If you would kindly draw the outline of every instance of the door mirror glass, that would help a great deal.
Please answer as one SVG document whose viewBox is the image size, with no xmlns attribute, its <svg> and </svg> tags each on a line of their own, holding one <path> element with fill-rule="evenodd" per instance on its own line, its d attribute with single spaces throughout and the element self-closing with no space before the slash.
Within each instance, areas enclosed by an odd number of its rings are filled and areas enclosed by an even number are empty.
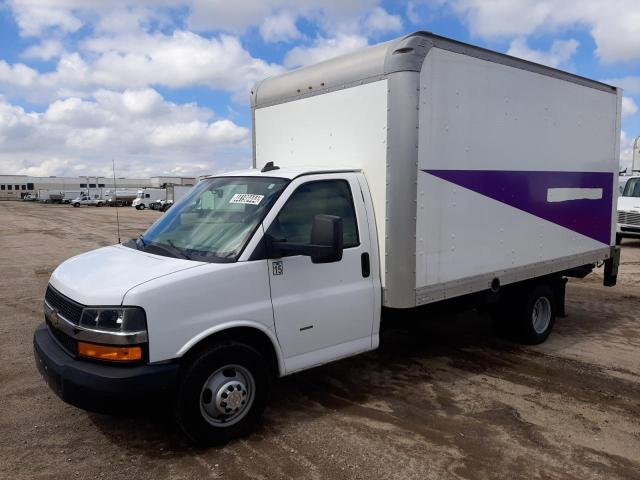
<svg viewBox="0 0 640 480">
<path fill-rule="evenodd" d="M 313 263 L 328 263 L 341 261 L 343 252 L 343 219 L 337 216 L 320 214 L 315 216 L 312 226 L 311 237 L 311 251 L 310 255 Z"/>
<path fill-rule="evenodd" d="M 295 255 L 310 256 L 313 263 L 329 263 L 341 261 L 343 252 L 343 222 L 341 217 L 323 214 L 319 214 L 314 217 L 311 229 L 311 243 L 295 243 L 284 241 L 279 241 L 271 235 L 267 236 L 270 256 L 278 258 L 282 256 Z"/>
</svg>

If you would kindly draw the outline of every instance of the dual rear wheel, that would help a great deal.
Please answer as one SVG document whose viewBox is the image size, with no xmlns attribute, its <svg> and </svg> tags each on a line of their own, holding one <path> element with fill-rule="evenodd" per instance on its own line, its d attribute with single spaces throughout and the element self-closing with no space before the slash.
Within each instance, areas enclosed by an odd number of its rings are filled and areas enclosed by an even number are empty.
<svg viewBox="0 0 640 480">
<path fill-rule="evenodd" d="M 553 329 L 560 299 L 559 291 L 550 283 L 540 283 L 515 290 L 506 295 L 493 309 L 492 314 L 494 325 L 499 335 L 517 340 L 523 343 L 533 345 L 542 343 L 547 339 Z"/>
</svg>

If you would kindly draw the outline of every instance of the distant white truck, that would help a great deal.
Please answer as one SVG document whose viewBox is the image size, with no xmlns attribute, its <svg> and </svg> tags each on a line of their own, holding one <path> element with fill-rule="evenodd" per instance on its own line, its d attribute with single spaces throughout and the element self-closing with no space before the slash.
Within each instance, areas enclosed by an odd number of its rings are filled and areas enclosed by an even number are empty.
<svg viewBox="0 0 640 480">
<path fill-rule="evenodd" d="M 378 348 L 382 320 L 393 324 L 404 309 L 428 320 L 431 305 L 440 309 L 487 308 L 500 331 L 526 344 L 542 343 L 551 333 L 556 316 L 563 313 L 566 277 L 584 277 L 604 262 L 604 285 L 615 286 L 620 250 L 614 244 L 622 92 L 613 86 L 427 33 L 418 33 L 265 80 L 252 89 L 254 168 L 204 178 L 136 240 L 87 252 L 63 263 L 52 273 L 44 304 L 45 322 L 34 333 L 35 362 L 53 390 L 69 403 L 95 409 L 97 403 L 172 395 L 176 422 L 194 443 L 210 444 L 247 434 L 265 407 L 276 378 Z"/>
<path fill-rule="evenodd" d="M 167 185 L 166 194 L 166 198 L 163 202 L 161 199 L 161 204 L 159 210 L 163 212 L 167 211 L 171 207 L 185 196 L 194 186 L 176 185 Z"/>
<path fill-rule="evenodd" d="M 98 195 L 93 196 L 87 195 L 82 195 L 77 197 L 70 201 L 73 207 L 87 206 L 91 206 L 102 207 L 105 203 L 103 199 Z"/>
<path fill-rule="evenodd" d="M 138 190 L 136 198 L 133 201 L 132 206 L 139 210 L 143 210 L 150 207 L 151 203 L 156 202 L 163 200 L 166 200 L 167 190 L 163 188 L 143 188 L 145 189 Z"/>
<path fill-rule="evenodd" d="M 627 177 L 623 190 L 618 199 L 617 204 L 617 217 L 616 244 L 620 244 L 623 238 L 640 238 L 640 175 Z"/>
</svg>

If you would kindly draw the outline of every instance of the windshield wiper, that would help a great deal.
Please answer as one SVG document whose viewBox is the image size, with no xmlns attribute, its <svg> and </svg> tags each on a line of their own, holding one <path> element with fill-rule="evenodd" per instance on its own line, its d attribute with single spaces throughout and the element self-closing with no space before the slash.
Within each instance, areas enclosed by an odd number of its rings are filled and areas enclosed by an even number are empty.
<svg viewBox="0 0 640 480">
<path fill-rule="evenodd" d="M 142 234 L 140 234 L 136 242 L 135 241 L 136 247 L 140 250 L 144 250 L 146 247 L 147 246 L 144 240 L 144 235 Z M 142 248 L 139 248 L 138 244 L 138 240 L 142 246 Z"/>
<path fill-rule="evenodd" d="M 191 257 L 186 253 L 177 247 L 175 245 L 173 241 L 169 239 L 166 239 L 167 242 L 172 248 L 174 250 L 181 256 L 185 259 L 190 260 L 191 260 Z"/>
</svg>

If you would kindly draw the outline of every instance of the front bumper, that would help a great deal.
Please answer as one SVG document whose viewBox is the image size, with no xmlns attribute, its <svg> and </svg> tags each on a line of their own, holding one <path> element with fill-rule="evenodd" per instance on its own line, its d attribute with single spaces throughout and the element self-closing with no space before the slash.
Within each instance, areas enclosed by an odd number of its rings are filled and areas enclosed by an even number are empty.
<svg viewBox="0 0 640 480">
<path fill-rule="evenodd" d="M 177 362 L 136 366 L 132 367 L 100 364 L 75 358 L 66 353 L 52 336 L 44 322 L 35 331 L 33 341 L 36 366 L 52 390 L 65 402 L 88 410 L 101 411 L 117 408 L 119 404 L 148 397 L 168 394 L 176 387 L 179 366 Z"/>
<path fill-rule="evenodd" d="M 636 225 L 629 225 L 617 223 L 616 233 L 620 234 L 625 237 L 640 237 L 640 226 Z"/>
</svg>

